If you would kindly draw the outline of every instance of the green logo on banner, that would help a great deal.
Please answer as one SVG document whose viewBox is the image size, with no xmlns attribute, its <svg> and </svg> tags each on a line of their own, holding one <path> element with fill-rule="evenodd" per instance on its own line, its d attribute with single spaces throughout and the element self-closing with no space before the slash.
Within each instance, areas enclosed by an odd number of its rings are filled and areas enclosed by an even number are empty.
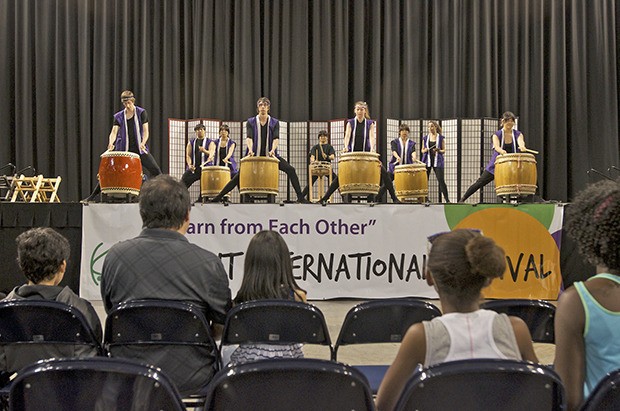
<svg viewBox="0 0 620 411">
<path fill-rule="evenodd" d="M 95 264 L 108 253 L 109 249 L 99 252 L 104 243 L 99 243 L 95 248 L 90 258 L 90 269 L 91 277 L 94 283 L 99 286 L 101 278 L 101 272 L 95 269 Z"/>
</svg>

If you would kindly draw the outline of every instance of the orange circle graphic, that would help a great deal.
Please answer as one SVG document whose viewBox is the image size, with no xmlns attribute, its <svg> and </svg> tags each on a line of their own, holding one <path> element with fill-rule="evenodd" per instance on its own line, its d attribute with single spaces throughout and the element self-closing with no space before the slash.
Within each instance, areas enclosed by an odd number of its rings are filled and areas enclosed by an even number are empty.
<svg viewBox="0 0 620 411">
<path fill-rule="evenodd" d="M 556 300 L 559 294 L 562 278 L 560 268 L 560 252 L 548 229 L 532 216 L 515 208 L 489 208 L 469 215 L 459 222 L 454 228 L 472 228 L 481 229 L 485 235 L 494 239 L 505 251 L 507 260 L 507 267 L 502 279 L 495 279 L 490 286 L 484 289 L 483 293 L 485 298 L 518 298 Z"/>
</svg>

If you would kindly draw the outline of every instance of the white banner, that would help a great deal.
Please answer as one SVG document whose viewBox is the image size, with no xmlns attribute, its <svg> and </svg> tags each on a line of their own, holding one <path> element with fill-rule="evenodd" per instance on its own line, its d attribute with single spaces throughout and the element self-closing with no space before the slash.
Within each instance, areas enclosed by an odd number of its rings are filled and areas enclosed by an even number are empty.
<svg viewBox="0 0 620 411">
<path fill-rule="evenodd" d="M 428 286 L 422 277 L 426 251 L 426 237 L 439 231 L 449 231 L 442 206 L 380 206 L 354 205 L 325 207 L 289 204 L 282 206 L 270 204 L 236 204 L 225 207 L 218 204 L 206 204 L 193 207 L 190 215 L 191 223 L 186 237 L 192 242 L 220 256 L 229 277 L 233 297 L 240 285 L 243 273 L 244 254 L 253 235 L 262 230 L 274 230 L 282 234 L 292 254 L 294 276 L 301 287 L 307 291 L 309 299 L 325 299 L 343 297 L 369 298 L 405 296 L 437 297 L 434 289 Z M 137 204 L 92 204 L 84 207 L 82 265 L 80 295 L 91 300 L 100 300 L 99 281 L 103 260 L 107 251 L 114 243 L 137 236 L 141 230 L 141 221 Z"/>
<path fill-rule="evenodd" d="M 239 288 L 243 273 L 244 254 L 253 235 L 262 230 L 274 230 L 282 234 L 291 251 L 294 275 L 300 286 L 308 292 L 309 299 L 326 299 L 342 297 L 361 298 L 380 298 L 410 296 L 437 298 L 436 291 L 427 285 L 423 276 L 429 235 L 457 228 L 476 228 L 493 238 L 506 250 L 507 267 L 503 280 L 497 280 L 484 292 L 488 298 L 557 298 L 561 282 L 559 259 L 563 206 L 550 204 L 500 205 L 483 205 L 473 206 L 462 204 L 438 205 L 332 205 L 327 207 L 290 204 L 283 205 L 271 204 L 206 204 L 193 207 L 190 216 L 191 223 L 187 235 L 188 240 L 220 256 L 228 275 L 233 296 Z M 141 221 L 137 204 L 91 204 L 83 208 L 83 240 L 80 294 L 90 300 L 100 300 L 99 282 L 102 264 L 108 249 L 117 242 L 137 236 L 141 230 Z"/>
</svg>

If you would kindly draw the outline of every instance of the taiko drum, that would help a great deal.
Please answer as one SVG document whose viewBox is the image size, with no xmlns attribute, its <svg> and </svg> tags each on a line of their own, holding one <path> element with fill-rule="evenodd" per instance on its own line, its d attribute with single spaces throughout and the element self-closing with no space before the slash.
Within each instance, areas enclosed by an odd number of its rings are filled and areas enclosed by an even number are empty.
<svg viewBox="0 0 620 411">
<path fill-rule="evenodd" d="M 531 195 L 535 193 L 537 188 L 537 173 L 535 157 L 531 154 L 527 153 L 512 153 L 498 156 L 495 162 L 495 181 L 496 193 L 498 196 L 509 195 Z"/>
<path fill-rule="evenodd" d="M 206 197 L 216 197 L 230 180 L 230 168 L 226 166 L 206 166 L 202 167 L 201 176 L 201 196 Z"/>
<path fill-rule="evenodd" d="M 338 175 L 340 191 L 341 195 L 350 194 L 377 194 L 380 188 L 381 172 L 381 163 L 379 159 L 379 154 L 371 152 L 351 152 L 342 154 L 338 162 Z"/>
<path fill-rule="evenodd" d="M 130 152 L 118 151 L 107 151 L 101 155 L 98 177 L 102 193 L 108 195 L 124 195 L 128 194 L 139 195 L 142 182 L 142 168 L 139 154 Z"/>
<path fill-rule="evenodd" d="M 240 194 L 272 194 L 276 195 L 279 193 L 278 174 L 278 166 L 279 162 L 278 158 L 259 156 L 244 157 L 240 162 L 239 187 Z"/>
<path fill-rule="evenodd" d="M 398 199 L 403 202 L 424 202 L 428 195 L 428 181 L 425 164 L 420 163 L 397 165 L 394 169 L 394 186 Z"/>
</svg>

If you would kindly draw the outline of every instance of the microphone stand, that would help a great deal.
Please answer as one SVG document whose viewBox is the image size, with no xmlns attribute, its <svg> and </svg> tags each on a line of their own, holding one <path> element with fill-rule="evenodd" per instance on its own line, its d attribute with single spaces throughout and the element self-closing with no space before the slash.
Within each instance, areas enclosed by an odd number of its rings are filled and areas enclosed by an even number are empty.
<svg viewBox="0 0 620 411">
<path fill-rule="evenodd" d="M 591 168 L 587 173 L 589 176 L 591 172 L 592 172 L 601 176 L 609 180 L 612 180 L 613 182 L 613 179 L 607 175 L 593 168 Z"/>
<path fill-rule="evenodd" d="M 7 163 L 7 164 L 1 167 L 0 166 L 0 170 L 11 167 L 12 172 L 13 176 L 15 173 L 15 169 L 16 169 L 15 165 L 11 163 Z"/>
<path fill-rule="evenodd" d="M 20 170 L 15 173 L 16 176 L 21 175 L 24 171 L 28 170 L 32 170 L 33 174 L 33 176 L 36 175 L 36 169 L 31 165 L 28 166 Z"/>
</svg>

